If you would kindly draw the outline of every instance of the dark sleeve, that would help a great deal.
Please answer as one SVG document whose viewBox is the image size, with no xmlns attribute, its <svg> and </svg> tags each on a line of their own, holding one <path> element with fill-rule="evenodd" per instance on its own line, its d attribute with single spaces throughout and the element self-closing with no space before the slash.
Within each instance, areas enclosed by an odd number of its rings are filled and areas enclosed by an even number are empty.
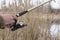
<svg viewBox="0 0 60 40">
<path fill-rule="evenodd" d="M 4 21 L 1 15 L 0 17 L 0 29 L 4 29 Z"/>
</svg>

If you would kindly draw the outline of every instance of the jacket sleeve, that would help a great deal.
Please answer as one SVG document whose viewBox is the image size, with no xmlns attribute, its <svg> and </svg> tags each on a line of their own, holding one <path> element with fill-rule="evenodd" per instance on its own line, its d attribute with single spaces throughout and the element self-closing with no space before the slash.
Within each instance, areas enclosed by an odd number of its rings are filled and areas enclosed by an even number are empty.
<svg viewBox="0 0 60 40">
<path fill-rule="evenodd" d="M 4 29 L 4 21 L 1 15 L 0 16 L 0 29 Z"/>
</svg>

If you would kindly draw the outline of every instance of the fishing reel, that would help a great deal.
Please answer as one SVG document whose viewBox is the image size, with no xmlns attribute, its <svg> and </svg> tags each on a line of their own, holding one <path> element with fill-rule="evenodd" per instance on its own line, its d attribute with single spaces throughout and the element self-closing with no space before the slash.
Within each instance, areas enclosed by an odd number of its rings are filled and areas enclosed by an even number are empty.
<svg viewBox="0 0 60 40">
<path fill-rule="evenodd" d="M 22 28 L 28 25 L 24 22 L 20 22 L 16 24 L 10 29 L 13 31 L 18 30 L 16 29 Z"/>
</svg>

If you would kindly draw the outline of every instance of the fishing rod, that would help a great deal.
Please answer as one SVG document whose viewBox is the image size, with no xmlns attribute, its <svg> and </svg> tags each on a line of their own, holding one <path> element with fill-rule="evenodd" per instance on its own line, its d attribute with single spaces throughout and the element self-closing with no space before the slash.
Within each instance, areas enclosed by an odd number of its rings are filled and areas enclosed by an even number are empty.
<svg viewBox="0 0 60 40">
<path fill-rule="evenodd" d="M 53 1 L 55 2 L 55 0 L 51 0 L 47 1 L 38 5 L 38 6 L 33 7 L 27 10 L 21 12 L 15 15 L 18 17 L 19 17 L 27 13 L 28 12 L 29 12 L 39 7 L 44 5 L 45 4 L 50 2 Z M 16 25 L 17 21 L 15 19 L 15 22 L 14 27 L 10 30 L 14 31 L 19 28 L 21 28 L 27 25 L 26 23 L 21 22 Z"/>
<path fill-rule="evenodd" d="M 53 0 L 49 0 L 49 1 L 42 3 L 37 6 L 31 8 L 27 10 L 21 12 L 15 15 L 18 17 L 21 16 L 27 13 L 28 12 L 29 12 L 41 6 L 42 6 L 47 3 L 51 2 Z"/>
</svg>

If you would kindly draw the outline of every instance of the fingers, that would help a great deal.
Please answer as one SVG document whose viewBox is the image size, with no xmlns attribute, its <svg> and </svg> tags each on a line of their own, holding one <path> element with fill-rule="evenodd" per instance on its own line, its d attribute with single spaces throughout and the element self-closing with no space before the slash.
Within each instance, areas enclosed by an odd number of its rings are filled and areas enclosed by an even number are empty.
<svg viewBox="0 0 60 40">
<path fill-rule="evenodd" d="M 15 22 L 16 21 L 12 20 L 8 22 L 4 25 L 8 28 L 12 28 L 10 27 L 13 26 Z"/>
<path fill-rule="evenodd" d="M 5 27 L 9 28 L 13 25 L 14 25 L 15 22 L 17 22 L 17 18 L 16 15 L 10 14 L 6 14 L 2 15 L 4 21 Z"/>
</svg>

